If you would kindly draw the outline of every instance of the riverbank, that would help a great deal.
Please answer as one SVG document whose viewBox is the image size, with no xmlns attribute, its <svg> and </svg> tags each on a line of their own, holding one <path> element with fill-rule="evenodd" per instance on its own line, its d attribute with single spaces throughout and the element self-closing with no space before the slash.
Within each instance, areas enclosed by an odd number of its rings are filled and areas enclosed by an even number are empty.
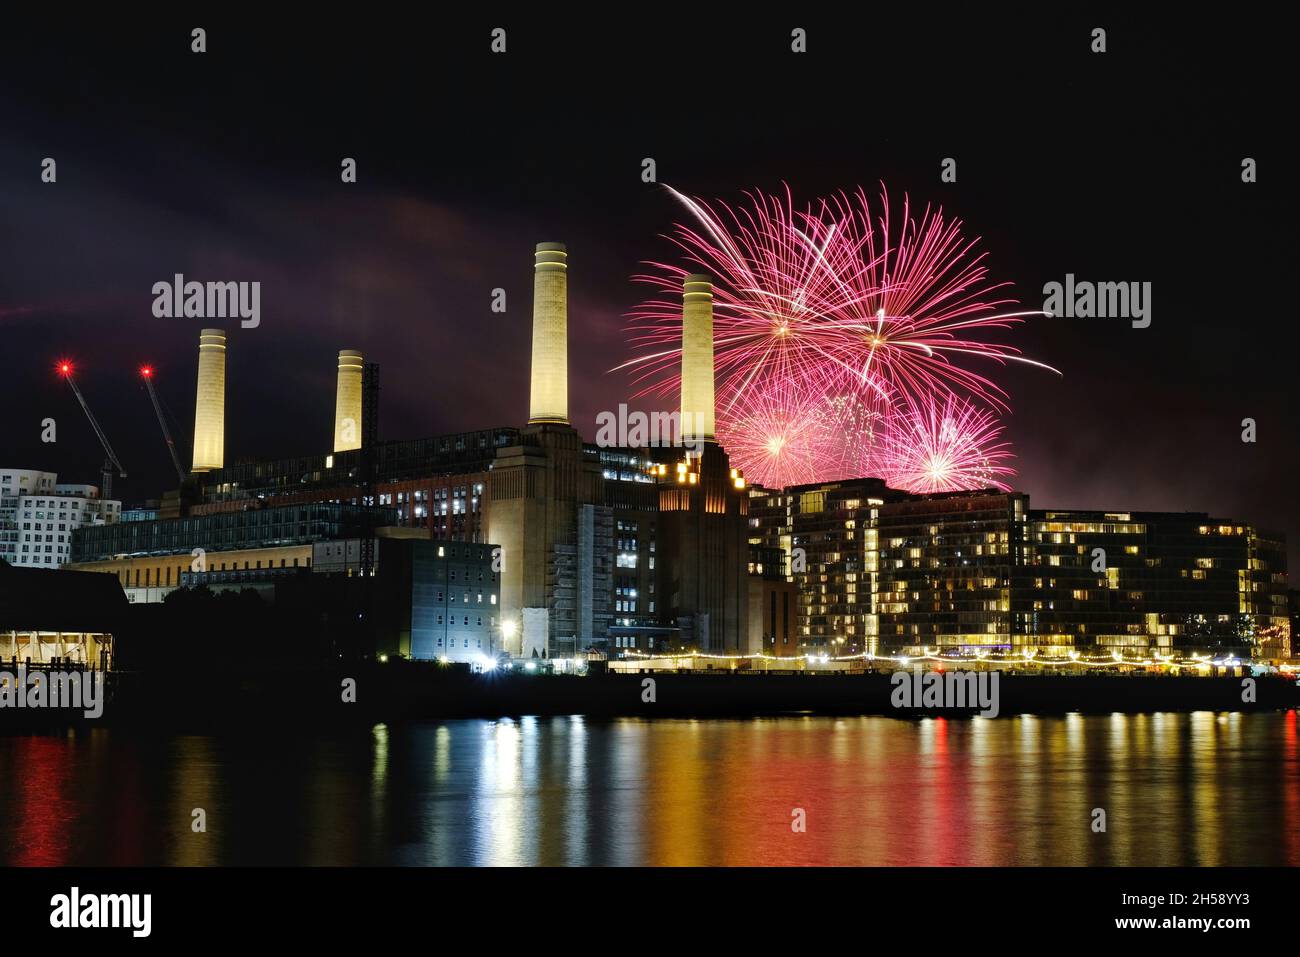
<svg viewBox="0 0 1300 957">
<path fill-rule="evenodd" d="M 205 670 L 197 673 L 121 672 L 111 674 L 102 716 L 91 720 L 75 709 L 0 709 L 0 731 L 53 726 L 106 723 L 149 724 L 179 730 L 202 730 L 269 720 L 310 724 L 389 721 L 407 718 L 453 718 L 580 714 L 595 717 L 733 717 L 796 714 L 916 716 L 926 714 L 968 716 L 988 709 L 973 697 L 955 708 L 950 698 L 905 697 L 901 708 L 890 673 L 737 674 L 733 673 L 550 675 L 498 671 L 479 674 L 455 667 L 369 663 L 360 665 L 300 670 Z M 1268 711 L 1300 707 L 1300 689 L 1291 678 L 1259 676 L 1248 689 L 1245 677 L 1002 673 L 996 686 L 996 715 L 1182 711 Z"/>
</svg>

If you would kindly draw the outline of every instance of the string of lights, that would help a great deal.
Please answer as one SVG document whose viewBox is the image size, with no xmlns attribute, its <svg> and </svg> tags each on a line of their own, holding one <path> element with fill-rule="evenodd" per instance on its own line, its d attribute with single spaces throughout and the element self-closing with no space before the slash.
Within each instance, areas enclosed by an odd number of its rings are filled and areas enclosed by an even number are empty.
<svg viewBox="0 0 1300 957">
<path fill-rule="evenodd" d="M 702 653 L 697 651 L 653 654 L 628 650 L 622 657 L 648 661 L 681 659 L 685 658 L 728 661 L 753 661 L 821 663 L 859 661 L 886 663 L 892 662 L 904 667 L 924 661 L 943 663 L 977 663 L 1055 666 L 1114 667 L 1118 665 L 1153 667 L 1196 667 L 1237 666 L 1251 663 L 1240 658 L 1214 659 L 1209 655 L 1195 655 L 1179 658 L 1169 655 L 1130 658 L 1117 651 L 1108 656 L 1084 656 L 1074 653 L 1064 657 L 1039 656 L 1036 651 L 1028 650 L 1019 655 L 997 655 L 980 652 L 968 655 L 927 653 L 920 655 L 877 655 L 870 653 L 837 656 L 817 655 L 778 656 L 761 653 L 749 655 L 726 655 Z"/>
</svg>

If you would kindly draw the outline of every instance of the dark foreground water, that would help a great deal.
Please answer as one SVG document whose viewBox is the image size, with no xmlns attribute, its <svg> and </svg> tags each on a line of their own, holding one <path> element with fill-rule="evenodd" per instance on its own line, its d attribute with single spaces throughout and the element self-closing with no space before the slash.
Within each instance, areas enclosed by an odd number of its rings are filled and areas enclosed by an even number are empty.
<svg viewBox="0 0 1300 957">
<path fill-rule="evenodd" d="M 273 726 L 256 736 L 151 736 L 124 727 L 51 736 L 0 736 L 0 863 L 12 865 L 108 864 L 699 865 L 817 864 L 822 865 L 1236 865 L 1300 863 L 1300 773 L 1296 712 L 1246 715 L 1213 713 L 905 721 L 878 717 L 679 721 L 536 719 L 433 722 L 326 735 Z M 1106 833 L 1091 830 L 1093 808 L 1106 811 Z M 207 833 L 192 831 L 193 809 L 206 811 Z M 803 810 L 806 832 L 791 830 L 797 809 Z"/>
</svg>

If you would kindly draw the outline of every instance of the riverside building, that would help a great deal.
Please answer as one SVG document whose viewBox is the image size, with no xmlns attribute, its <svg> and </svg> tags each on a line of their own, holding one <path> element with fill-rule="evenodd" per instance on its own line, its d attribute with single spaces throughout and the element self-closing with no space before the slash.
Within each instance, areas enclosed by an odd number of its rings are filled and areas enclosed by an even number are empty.
<svg viewBox="0 0 1300 957">
<path fill-rule="evenodd" d="M 118 523 L 121 515 L 121 501 L 102 498 L 98 486 L 58 483 L 56 473 L 30 470 L 0 468 L 0 558 L 13 566 L 52 569 L 69 562 L 74 531 L 83 527 Z"/>
<path fill-rule="evenodd" d="M 885 488 L 876 479 L 752 492 L 751 540 L 781 547 L 793 559 L 789 579 L 798 584 L 801 651 L 812 654 L 920 655 L 930 653 L 1066 656 L 1106 655 L 1246 657 L 1279 660 L 1292 655 L 1284 539 L 1244 522 L 1197 513 L 1030 509 L 1028 494 L 991 490 L 914 496 Z"/>
</svg>

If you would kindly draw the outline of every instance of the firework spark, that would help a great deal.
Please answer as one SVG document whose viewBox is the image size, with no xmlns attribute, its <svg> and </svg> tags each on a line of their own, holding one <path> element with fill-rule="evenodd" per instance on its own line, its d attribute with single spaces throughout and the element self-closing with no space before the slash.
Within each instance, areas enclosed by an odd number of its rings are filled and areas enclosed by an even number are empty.
<svg viewBox="0 0 1300 957">
<path fill-rule="evenodd" d="M 811 483 L 824 479 L 828 471 L 837 476 L 864 475 L 871 470 L 876 432 L 884 414 L 877 408 L 852 395 L 826 396 L 810 390 L 776 390 L 758 395 L 753 402 L 734 409 L 731 414 L 718 421 L 718 438 L 751 483 L 773 487 Z"/>
<path fill-rule="evenodd" d="M 992 412 L 977 408 L 969 402 L 950 395 L 941 402 L 914 403 L 890 416 L 883 431 L 877 461 L 888 486 L 916 493 L 927 493 L 986 488 L 1010 489 L 1001 479 L 1016 474 L 1008 463 L 1012 456 L 1009 444 L 998 441 L 1003 429 Z"/>
<path fill-rule="evenodd" d="M 823 424 L 814 406 L 771 402 L 761 397 L 757 402 L 725 420 L 719 427 L 718 439 L 737 463 L 744 462 L 745 475 L 749 482 L 771 487 L 815 482 L 818 478 Z"/>
<path fill-rule="evenodd" d="M 737 465 L 762 484 L 794 484 L 882 472 L 874 447 L 880 420 L 899 408 L 923 408 L 965 396 L 993 409 L 1006 409 L 1001 388 L 970 364 L 1019 362 L 1051 369 L 1010 347 L 981 338 L 987 331 L 1007 329 L 1040 312 L 1006 311 L 1005 285 L 990 282 L 977 241 L 963 238 L 961 222 L 927 206 L 917 217 L 905 196 L 900 216 L 894 217 L 883 184 L 879 204 L 873 207 L 862 188 L 797 208 L 788 189 L 782 197 L 749 192 L 747 206 L 711 205 L 669 189 L 695 220 L 696 226 L 678 225 L 671 237 L 688 266 L 650 263 L 653 272 L 634 278 L 653 287 L 651 297 L 629 315 L 637 357 L 618 368 L 632 370 L 639 394 L 675 397 L 680 387 L 681 283 L 688 272 L 707 271 L 714 279 L 715 366 L 718 430 Z M 780 438 L 797 425 L 798 441 Z"/>
</svg>

